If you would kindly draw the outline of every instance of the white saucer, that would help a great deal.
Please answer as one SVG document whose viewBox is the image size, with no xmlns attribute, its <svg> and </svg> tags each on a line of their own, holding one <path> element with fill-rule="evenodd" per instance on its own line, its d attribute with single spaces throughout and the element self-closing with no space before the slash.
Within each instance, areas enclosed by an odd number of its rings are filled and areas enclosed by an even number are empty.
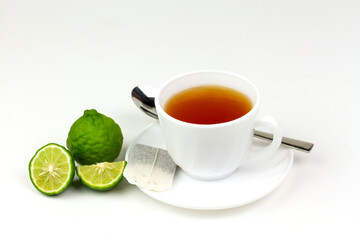
<svg viewBox="0 0 360 240">
<path fill-rule="evenodd" d="M 265 161 L 246 164 L 240 168 L 227 178 L 214 181 L 204 181 L 195 179 L 189 176 L 178 167 L 171 188 L 163 192 L 157 192 L 139 188 L 147 195 L 162 202 L 175 206 L 192 209 L 210 210 L 231 208 L 247 204 L 257 200 L 267 195 L 277 188 L 287 175 L 292 166 L 294 155 L 292 150 L 281 147 L 274 157 Z M 159 123 L 155 122 L 142 131 L 129 147 L 126 153 L 126 161 L 129 155 L 136 143 L 167 149 L 163 139 L 161 129 Z"/>
</svg>

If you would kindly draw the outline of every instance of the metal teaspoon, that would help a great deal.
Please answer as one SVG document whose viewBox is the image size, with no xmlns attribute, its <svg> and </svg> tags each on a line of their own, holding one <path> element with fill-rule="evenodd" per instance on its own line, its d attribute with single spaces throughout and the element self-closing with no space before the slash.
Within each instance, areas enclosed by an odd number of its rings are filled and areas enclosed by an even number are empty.
<svg viewBox="0 0 360 240">
<path fill-rule="evenodd" d="M 138 86 L 132 90 L 131 96 L 136 106 L 146 114 L 151 117 L 157 119 L 158 119 L 154 101 L 155 97 L 150 94 L 146 95 L 142 89 Z M 308 153 L 312 150 L 314 144 L 309 142 L 304 141 L 285 137 L 282 138 L 282 142 L 281 144 L 294 149 L 297 150 Z M 270 141 L 272 140 L 272 134 L 254 129 L 254 136 L 258 138 Z"/>
</svg>

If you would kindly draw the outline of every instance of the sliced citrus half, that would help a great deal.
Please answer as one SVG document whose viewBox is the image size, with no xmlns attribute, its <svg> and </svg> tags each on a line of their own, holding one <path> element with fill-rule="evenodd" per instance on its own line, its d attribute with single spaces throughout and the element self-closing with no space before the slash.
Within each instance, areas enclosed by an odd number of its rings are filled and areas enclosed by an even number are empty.
<svg viewBox="0 0 360 240">
<path fill-rule="evenodd" d="M 127 163 L 126 161 L 120 161 L 118 162 L 102 162 L 97 164 L 77 166 L 76 169 L 77 174 L 83 184 L 93 189 L 103 191 L 109 190 L 116 186 L 122 179 L 124 170 Z"/>
<path fill-rule="evenodd" d="M 64 147 L 54 143 L 51 143 L 44 146 L 37 151 L 31 160 L 29 164 L 29 172 L 30 178 L 34 186 L 41 192 L 47 195 L 53 195 L 58 194 L 64 191 L 72 182 L 74 177 L 75 171 L 75 167 L 74 162 L 68 150 L 64 148 Z"/>
</svg>

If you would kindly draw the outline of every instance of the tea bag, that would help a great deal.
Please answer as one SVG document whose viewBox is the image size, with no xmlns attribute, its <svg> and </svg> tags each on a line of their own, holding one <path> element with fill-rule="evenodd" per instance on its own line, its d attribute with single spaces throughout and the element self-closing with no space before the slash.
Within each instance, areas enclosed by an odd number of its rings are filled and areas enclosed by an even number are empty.
<svg viewBox="0 0 360 240">
<path fill-rule="evenodd" d="M 171 158 L 166 150 L 145 145 L 141 144 L 136 144 L 130 153 L 126 167 L 124 173 L 125 178 L 127 179 L 129 183 L 134 184 L 142 188 L 157 191 L 163 191 L 170 188 L 176 169 L 176 165 Z"/>
</svg>

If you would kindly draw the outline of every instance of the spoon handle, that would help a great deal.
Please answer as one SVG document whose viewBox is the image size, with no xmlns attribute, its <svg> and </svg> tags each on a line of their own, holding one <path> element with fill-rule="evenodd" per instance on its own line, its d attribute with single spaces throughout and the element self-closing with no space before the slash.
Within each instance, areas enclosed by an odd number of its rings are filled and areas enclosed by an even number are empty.
<svg viewBox="0 0 360 240">
<path fill-rule="evenodd" d="M 300 140 L 294 139 L 286 137 L 283 137 L 282 140 L 281 144 L 285 145 L 288 147 L 298 150 L 308 153 L 311 151 L 314 145 L 315 144 L 307 142 Z M 267 140 L 271 141 L 273 139 L 273 135 L 272 134 L 256 130 L 254 130 L 254 136 L 258 138 Z"/>
</svg>

